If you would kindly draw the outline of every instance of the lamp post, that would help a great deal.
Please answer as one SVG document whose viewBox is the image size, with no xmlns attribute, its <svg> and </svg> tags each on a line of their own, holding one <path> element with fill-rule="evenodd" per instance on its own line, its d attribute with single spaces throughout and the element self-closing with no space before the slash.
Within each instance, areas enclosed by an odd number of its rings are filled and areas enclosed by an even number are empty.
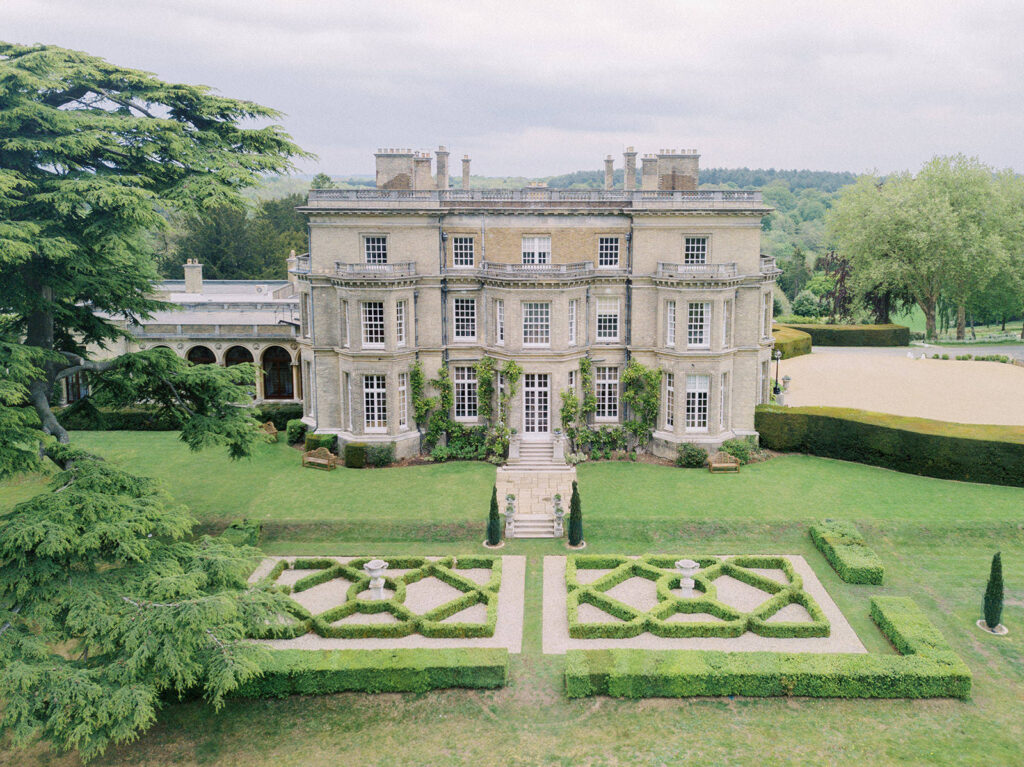
<svg viewBox="0 0 1024 767">
<path fill-rule="evenodd" d="M 774 388 L 774 394 L 777 396 L 781 391 L 779 380 L 779 365 L 782 355 L 781 350 L 775 350 L 774 355 L 776 363 L 776 372 Z"/>
</svg>

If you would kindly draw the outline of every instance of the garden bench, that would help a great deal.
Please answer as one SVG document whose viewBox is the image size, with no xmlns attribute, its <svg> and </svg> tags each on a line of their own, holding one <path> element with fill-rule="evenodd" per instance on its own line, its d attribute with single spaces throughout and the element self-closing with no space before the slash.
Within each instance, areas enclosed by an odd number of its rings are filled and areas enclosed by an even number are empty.
<svg viewBox="0 0 1024 767">
<path fill-rule="evenodd" d="M 337 464 L 337 458 L 327 447 L 321 447 L 312 451 L 304 452 L 302 459 L 302 463 L 303 467 L 321 468 L 329 471 L 334 469 Z"/>
<path fill-rule="evenodd" d="M 719 472 L 738 472 L 740 465 L 739 459 L 732 455 L 723 451 L 719 451 L 708 458 L 707 464 L 710 472 L 714 473 Z"/>
<path fill-rule="evenodd" d="M 267 435 L 269 441 L 277 442 L 279 438 L 279 432 L 272 421 L 268 421 L 261 426 L 262 431 Z"/>
</svg>

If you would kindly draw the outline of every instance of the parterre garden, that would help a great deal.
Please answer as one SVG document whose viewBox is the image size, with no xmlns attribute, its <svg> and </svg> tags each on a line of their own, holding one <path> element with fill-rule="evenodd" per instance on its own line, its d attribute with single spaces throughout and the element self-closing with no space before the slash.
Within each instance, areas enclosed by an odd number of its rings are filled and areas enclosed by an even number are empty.
<svg viewBox="0 0 1024 767">
<path fill-rule="evenodd" d="M 1018 628 L 1023 622 L 1024 490 L 923 478 L 819 458 L 791 456 L 747 468 L 737 477 L 718 477 L 666 467 L 608 464 L 580 467 L 590 556 L 603 556 L 622 568 L 624 554 L 646 554 L 657 565 L 681 551 L 712 566 L 722 552 L 784 552 L 805 558 L 867 647 L 857 668 L 826 654 L 605 650 L 546 655 L 541 651 L 541 568 L 543 556 L 565 556 L 564 543 L 553 541 L 514 541 L 502 553 L 528 556 L 523 652 L 497 664 L 490 650 L 395 650 L 385 663 L 361 651 L 338 653 L 280 650 L 263 680 L 227 706 L 218 715 L 193 702 L 167 706 L 159 723 L 136 744 L 111 749 L 98 764 L 305 764 L 357 759 L 365 764 L 639 764 L 680 760 L 757 760 L 760 764 L 823 763 L 1016 763 L 1024 733 L 1022 631 L 997 639 L 976 629 L 990 553 L 1001 548 L 1006 568 L 1007 602 L 1004 623 Z M 454 464 L 368 472 L 299 473 L 291 451 L 271 444 L 250 463 L 228 464 L 211 455 L 191 456 L 169 434 L 80 434 L 80 443 L 155 476 L 192 478 L 171 488 L 211 530 L 242 514 L 268 522 L 263 547 L 268 554 L 327 558 L 381 552 L 395 558 L 481 556 L 479 543 L 493 469 L 486 465 Z M 357 692 L 308 697 L 293 694 L 378 689 L 382 667 L 392 683 L 383 689 L 422 691 L 455 685 L 479 688 L 439 690 L 420 695 L 370 696 Z M 861 547 L 872 550 L 884 568 L 884 584 L 845 583 L 864 567 Z M 814 696 L 940 697 L 931 701 L 815 700 Z M 31 479 L 0 487 L 4 502 L 33 493 Z M 671 698 L 692 695 L 793 696 L 787 703 L 758 698 Z M 826 517 L 831 528 L 816 535 L 825 557 L 808 532 Z M 36 763 L 75 763 L 40 752 Z M 292 593 L 303 578 L 319 574 L 290 572 Z M 857 531 L 831 529 L 834 522 L 856 522 Z M 752 562 L 733 567 L 762 571 Z"/>
</svg>

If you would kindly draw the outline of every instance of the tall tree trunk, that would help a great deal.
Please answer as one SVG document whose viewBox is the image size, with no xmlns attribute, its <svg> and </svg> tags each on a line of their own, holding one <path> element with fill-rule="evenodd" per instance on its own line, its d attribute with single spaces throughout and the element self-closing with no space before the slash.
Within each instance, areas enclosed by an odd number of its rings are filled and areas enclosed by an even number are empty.
<svg viewBox="0 0 1024 767">
<path fill-rule="evenodd" d="M 933 300 L 918 302 L 925 315 L 926 325 L 926 339 L 931 340 L 935 339 L 936 335 L 936 302 Z"/>
<path fill-rule="evenodd" d="M 52 411 L 49 400 L 58 371 L 67 366 L 48 360 L 42 364 L 45 377 L 31 381 L 29 388 L 29 399 L 41 421 L 44 433 L 54 436 L 62 443 L 69 443 L 69 436 L 66 430 L 60 425 Z M 42 309 L 34 312 L 27 317 L 26 335 L 25 340 L 26 345 L 41 348 L 47 351 L 54 351 L 54 320 L 52 312 Z M 38 288 L 43 304 L 49 304 L 52 300 L 52 288 L 44 285 Z"/>
<path fill-rule="evenodd" d="M 965 340 L 966 316 L 966 309 L 964 305 L 960 303 L 957 308 L 956 340 Z"/>
</svg>

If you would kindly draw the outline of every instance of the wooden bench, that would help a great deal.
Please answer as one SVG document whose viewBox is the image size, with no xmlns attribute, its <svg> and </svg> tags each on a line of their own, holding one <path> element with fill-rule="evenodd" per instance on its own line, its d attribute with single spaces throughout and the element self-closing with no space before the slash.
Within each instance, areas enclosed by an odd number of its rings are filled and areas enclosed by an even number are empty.
<svg viewBox="0 0 1024 767">
<path fill-rule="evenodd" d="M 321 447 L 312 451 L 304 452 L 302 459 L 302 465 L 305 467 L 320 468 L 329 471 L 336 468 L 338 458 L 325 447 Z"/>
<path fill-rule="evenodd" d="M 723 451 L 719 451 L 708 458 L 707 464 L 710 472 L 714 473 L 719 472 L 738 472 L 740 467 L 740 460 L 734 456 Z"/>
<path fill-rule="evenodd" d="M 267 435 L 268 441 L 277 442 L 279 438 L 279 432 L 272 421 L 268 421 L 262 425 L 261 430 Z"/>
</svg>

